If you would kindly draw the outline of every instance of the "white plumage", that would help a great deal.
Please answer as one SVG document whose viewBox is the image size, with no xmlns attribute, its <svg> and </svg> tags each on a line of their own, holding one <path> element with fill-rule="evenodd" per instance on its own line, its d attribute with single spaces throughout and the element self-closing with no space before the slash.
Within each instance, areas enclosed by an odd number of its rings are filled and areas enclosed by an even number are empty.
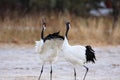
<svg viewBox="0 0 120 80">
<path fill-rule="evenodd" d="M 83 64 L 85 61 L 86 60 L 85 55 L 85 47 L 77 45 L 78 46 L 73 46 L 69 45 L 67 40 L 66 37 L 65 38 L 62 49 L 62 53 L 64 56 L 66 60 L 75 65 L 79 65 L 77 64 L 83 65 Z"/>
<path fill-rule="evenodd" d="M 88 71 L 88 69 L 84 64 L 88 62 L 94 62 L 92 63 L 96 62 L 94 60 L 96 59 L 94 53 L 94 52 L 91 47 L 92 46 L 83 46 L 77 45 L 73 46 L 69 45 L 67 37 L 68 32 L 70 27 L 70 23 L 68 21 L 66 24 L 66 31 L 64 40 L 62 48 L 60 53 L 63 54 L 64 57 L 66 61 L 70 62 L 73 66 L 74 68 L 74 72 L 75 80 L 76 80 L 76 73 L 75 66 L 77 65 L 81 65 L 85 67 L 86 68 L 86 72 L 84 76 L 83 80 L 85 80 L 86 75 Z"/>
<path fill-rule="evenodd" d="M 63 40 L 56 38 L 57 39 L 46 40 L 44 44 L 41 48 L 41 50 L 39 54 L 40 54 L 40 59 L 41 59 L 43 64 L 46 62 L 50 62 L 48 63 L 52 64 L 52 62 L 56 60 L 57 56 L 58 53 L 62 46 L 63 42 Z"/>
<path fill-rule="evenodd" d="M 44 43 L 43 40 L 39 40 L 41 41 L 35 41 L 35 52 L 37 52 L 37 53 L 41 51 L 41 47 L 42 47 Z"/>
</svg>

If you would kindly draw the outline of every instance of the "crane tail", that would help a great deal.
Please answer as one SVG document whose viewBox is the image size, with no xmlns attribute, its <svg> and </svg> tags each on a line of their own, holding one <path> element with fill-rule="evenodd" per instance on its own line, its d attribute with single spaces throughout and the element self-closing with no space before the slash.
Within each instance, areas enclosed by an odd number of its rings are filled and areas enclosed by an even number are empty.
<svg viewBox="0 0 120 80">
<path fill-rule="evenodd" d="M 96 57 L 95 56 L 95 52 L 92 48 L 92 47 L 88 45 L 84 47 L 86 47 L 86 64 L 87 62 L 91 62 L 95 63 Z"/>
</svg>

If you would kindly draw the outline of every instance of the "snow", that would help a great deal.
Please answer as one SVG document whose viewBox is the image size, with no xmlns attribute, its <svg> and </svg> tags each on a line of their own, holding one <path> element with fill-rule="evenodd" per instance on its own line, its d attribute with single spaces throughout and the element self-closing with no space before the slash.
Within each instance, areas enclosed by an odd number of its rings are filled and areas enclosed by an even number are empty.
<svg viewBox="0 0 120 80">
<path fill-rule="evenodd" d="M 0 45 L 0 80 L 37 80 L 40 72 L 41 66 L 42 64 L 40 63 L 39 54 L 36 54 L 35 52 L 35 48 L 32 46 L 21 46 L 11 45 L 7 44 L 9 45 Z M 94 48 L 96 52 L 96 56 L 97 60 L 95 64 L 91 64 L 91 63 L 85 65 L 89 67 L 89 71 L 87 75 L 86 80 L 119 80 L 120 78 L 120 46 L 114 46 L 112 47 L 106 47 L 102 48 L 98 47 Z M 73 72 L 73 68 L 69 63 L 65 62 L 65 60 L 59 57 L 58 61 L 53 64 L 53 80 L 72 80 L 74 79 Z M 50 79 L 49 75 L 50 69 L 50 65 L 48 64 L 46 64 L 44 68 L 44 70 L 43 74 L 41 78 L 41 80 L 46 80 Z M 77 69 L 77 79 L 82 80 L 83 76 L 85 72 L 85 68 L 81 66 L 78 66 Z"/>
</svg>

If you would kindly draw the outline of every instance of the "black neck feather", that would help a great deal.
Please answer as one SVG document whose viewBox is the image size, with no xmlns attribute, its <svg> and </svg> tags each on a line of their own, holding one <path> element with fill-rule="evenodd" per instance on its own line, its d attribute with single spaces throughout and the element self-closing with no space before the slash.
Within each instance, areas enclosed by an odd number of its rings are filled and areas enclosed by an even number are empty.
<svg viewBox="0 0 120 80">
<path fill-rule="evenodd" d="M 41 39 L 45 38 L 44 37 L 44 28 L 42 28 L 41 35 Z"/>
<path fill-rule="evenodd" d="M 43 21 L 42 26 L 41 37 L 41 39 L 44 39 L 44 28 L 46 27 L 46 23 L 44 22 Z"/>
<path fill-rule="evenodd" d="M 69 22 L 67 22 L 66 25 L 66 33 L 65 34 L 66 38 L 68 38 L 68 34 L 69 28 Z"/>
</svg>

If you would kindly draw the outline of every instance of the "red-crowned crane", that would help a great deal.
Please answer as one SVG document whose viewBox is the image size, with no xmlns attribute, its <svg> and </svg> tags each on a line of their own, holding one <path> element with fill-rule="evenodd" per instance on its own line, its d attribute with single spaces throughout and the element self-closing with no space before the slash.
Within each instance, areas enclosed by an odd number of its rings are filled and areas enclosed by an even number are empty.
<svg viewBox="0 0 120 80">
<path fill-rule="evenodd" d="M 85 63 L 90 62 L 96 63 L 95 62 L 96 58 L 94 53 L 95 53 L 93 49 L 92 50 L 91 46 L 87 45 L 89 46 L 85 46 L 77 45 L 71 46 L 68 41 L 68 34 L 67 36 L 70 26 L 70 22 L 66 22 L 66 31 L 64 39 L 63 45 L 61 49 L 61 52 L 59 53 L 63 54 L 65 60 L 72 64 L 74 68 L 74 72 L 75 80 L 76 80 L 76 70 L 75 69 L 76 65 L 80 65 L 86 68 L 86 72 L 84 76 L 83 80 L 85 80 L 86 75 L 88 71 L 88 67 L 85 66 Z"/>
<path fill-rule="evenodd" d="M 51 70 L 50 73 L 50 80 L 52 80 L 52 62 L 56 60 L 58 53 L 62 46 L 64 39 L 64 37 L 58 34 L 60 33 L 58 32 L 51 34 L 50 34 L 43 38 L 43 35 L 44 27 L 41 33 L 41 37 L 42 39 L 41 40 L 43 41 L 40 42 L 39 41 L 40 45 L 38 44 L 37 43 L 36 47 L 40 56 L 41 61 L 42 63 L 42 67 L 39 78 L 37 79 L 40 80 L 43 70 L 44 66 L 45 63 L 48 62 L 50 63 Z M 42 46 L 41 43 L 42 42 Z"/>
</svg>

